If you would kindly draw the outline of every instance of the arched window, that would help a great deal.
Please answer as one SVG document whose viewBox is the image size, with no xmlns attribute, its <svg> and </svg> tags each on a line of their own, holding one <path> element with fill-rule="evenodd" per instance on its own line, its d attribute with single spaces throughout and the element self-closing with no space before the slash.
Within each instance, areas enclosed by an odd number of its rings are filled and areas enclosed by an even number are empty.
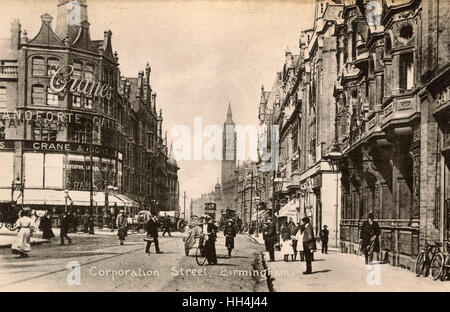
<svg viewBox="0 0 450 312">
<path fill-rule="evenodd" d="M 49 58 L 47 61 L 47 76 L 52 76 L 55 74 L 59 67 L 59 60 L 56 58 Z"/>
<path fill-rule="evenodd" d="M 32 88 L 32 95 L 31 102 L 32 100 L 32 105 L 44 105 L 45 103 L 45 93 L 44 86 L 40 85 L 33 85 Z"/>
<path fill-rule="evenodd" d="M 386 59 L 390 59 L 391 57 L 392 44 L 391 37 L 388 35 L 386 35 L 385 38 L 384 55 L 385 60 Z"/>
<path fill-rule="evenodd" d="M 45 61 L 43 57 L 33 57 L 32 60 L 32 75 L 35 76 L 44 76 L 45 72 Z"/>
</svg>

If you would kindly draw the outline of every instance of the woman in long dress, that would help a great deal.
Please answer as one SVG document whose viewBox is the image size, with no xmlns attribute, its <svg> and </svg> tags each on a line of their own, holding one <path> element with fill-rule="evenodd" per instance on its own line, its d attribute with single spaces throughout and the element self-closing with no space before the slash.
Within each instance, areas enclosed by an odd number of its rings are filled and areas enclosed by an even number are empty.
<svg viewBox="0 0 450 312">
<path fill-rule="evenodd" d="M 213 265 L 217 264 L 217 260 L 215 244 L 217 237 L 217 232 L 218 228 L 217 227 L 214 223 L 211 217 L 207 217 L 207 230 L 205 234 L 206 234 L 207 238 L 205 244 L 205 252 L 208 263 L 208 264 Z"/>
<path fill-rule="evenodd" d="M 184 239 L 185 247 L 185 253 L 187 257 L 189 254 L 189 250 L 193 248 L 195 244 L 197 237 L 199 240 L 202 236 L 203 232 L 202 226 L 199 224 L 194 224 L 193 228 L 189 230 L 189 231 L 187 235 Z"/>
<path fill-rule="evenodd" d="M 52 230 L 52 226 L 51 221 L 47 213 L 42 217 L 41 218 L 39 228 L 43 233 L 42 236 L 43 239 L 51 239 L 55 237 L 55 236 Z"/>
<path fill-rule="evenodd" d="M 12 243 L 12 252 L 15 254 L 20 254 L 21 257 L 27 257 L 29 252 L 31 251 L 31 247 L 30 242 L 31 234 L 34 229 L 34 226 L 31 217 L 31 210 L 25 209 L 20 213 L 20 217 L 17 221 L 14 227 L 14 230 L 19 230 L 17 236 L 16 243 Z"/>
</svg>

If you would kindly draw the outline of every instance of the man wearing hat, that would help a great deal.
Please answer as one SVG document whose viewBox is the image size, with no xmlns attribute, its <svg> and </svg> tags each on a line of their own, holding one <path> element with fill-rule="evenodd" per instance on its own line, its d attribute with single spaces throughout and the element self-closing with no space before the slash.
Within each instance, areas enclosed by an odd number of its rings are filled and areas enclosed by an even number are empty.
<svg viewBox="0 0 450 312">
<path fill-rule="evenodd" d="M 234 223 L 232 219 L 228 219 L 224 231 L 224 235 L 226 238 L 225 244 L 227 249 L 228 249 L 228 255 L 231 259 L 231 255 L 233 248 L 234 250 L 234 239 L 236 236 L 236 228 Z"/>
<path fill-rule="evenodd" d="M 126 213 L 125 214 L 124 210 L 120 210 L 120 212 L 117 216 L 116 223 L 117 223 L 118 231 L 118 236 L 120 241 L 120 245 L 124 245 L 124 241 L 126 236 L 127 236 L 127 227 L 128 225 Z"/>
<path fill-rule="evenodd" d="M 302 220 L 302 227 L 304 228 L 303 237 L 303 245 L 305 257 L 306 265 L 306 271 L 302 273 L 304 274 L 311 274 L 312 272 L 313 251 L 316 250 L 316 243 L 312 226 L 311 226 L 309 217 L 304 217 Z"/>
<path fill-rule="evenodd" d="M 270 261 L 275 261 L 274 246 L 277 240 L 277 234 L 275 225 L 273 222 L 271 218 L 267 218 L 266 225 L 263 232 L 263 238 L 265 242 L 266 251 L 269 251 Z"/>
<path fill-rule="evenodd" d="M 161 250 L 160 252 L 158 237 L 158 229 L 159 223 L 157 218 L 157 214 L 153 211 L 151 217 L 148 221 L 146 227 L 147 233 L 147 237 L 146 241 L 147 241 L 145 252 L 149 255 L 150 255 L 150 251 L 151 243 L 154 242 L 156 253 L 159 254 L 163 252 Z"/>
<path fill-rule="evenodd" d="M 380 232 L 380 228 L 378 224 L 374 219 L 373 213 L 368 213 L 368 220 L 364 222 L 361 228 L 360 237 L 361 250 L 364 251 L 365 259 L 365 263 L 368 264 L 373 261 L 373 253 L 381 251 L 380 250 L 379 238 Z"/>
</svg>

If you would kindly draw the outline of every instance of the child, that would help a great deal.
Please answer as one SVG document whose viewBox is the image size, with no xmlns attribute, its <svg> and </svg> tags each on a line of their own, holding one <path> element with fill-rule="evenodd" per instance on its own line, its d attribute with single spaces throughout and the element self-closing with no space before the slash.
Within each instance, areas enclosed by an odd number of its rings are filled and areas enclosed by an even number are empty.
<svg viewBox="0 0 450 312">
<path fill-rule="evenodd" d="M 283 240 L 281 248 L 281 253 L 282 253 L 284 257 L 284 261 L 286 261 L 287 262 L 289 258 L 289 255 L 293 255 L 293 251 L 292 242 L 291 236 L 287 233 L 285 233 L 282 240 Z"/>
</svg>

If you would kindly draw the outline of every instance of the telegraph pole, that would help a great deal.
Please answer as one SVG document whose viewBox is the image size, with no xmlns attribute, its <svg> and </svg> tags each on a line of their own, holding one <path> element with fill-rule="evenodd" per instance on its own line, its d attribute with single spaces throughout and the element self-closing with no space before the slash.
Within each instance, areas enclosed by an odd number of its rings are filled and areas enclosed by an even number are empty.
<svg viewBox="0 0 450 312">
<path fill-rule="evenodd" d="M 253 173 L 254 175 L 253 170 L 252 168 L 251 175 L 251 180 L 250 197 L 250 210 L 249 214 L 250 222 L 249 220 L 250 226 L 250 230 L 252 226 L 252 209 L 253 193 L 253 176 L 254 178 Z"/>
<path fill-rule="evenodd" d="M 184 191 L 184 205 L 183 214 L 183 218 L 186 219 L 186 191 Z"/>
</svg>

